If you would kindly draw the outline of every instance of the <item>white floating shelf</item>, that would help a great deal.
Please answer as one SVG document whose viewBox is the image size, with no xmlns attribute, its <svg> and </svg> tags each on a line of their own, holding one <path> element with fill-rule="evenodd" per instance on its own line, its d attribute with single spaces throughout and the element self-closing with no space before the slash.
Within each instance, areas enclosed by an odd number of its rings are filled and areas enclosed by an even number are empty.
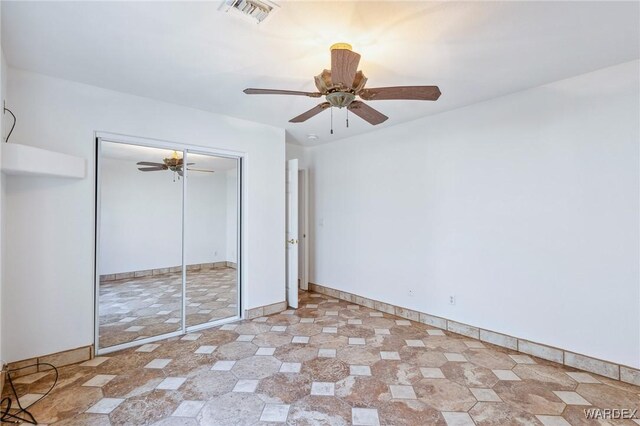
<svg viewBox="0 0 640 426">
<path fill-rule="evenodd" d="M 72 178 L 82 179 L 86 177 L 86 160 L 82 158 L 21 144 L 11 143 L 1 143 L 2 148 L 1 167 L 2 172 L 8 175 L 41 176 Z"/>
</svg>

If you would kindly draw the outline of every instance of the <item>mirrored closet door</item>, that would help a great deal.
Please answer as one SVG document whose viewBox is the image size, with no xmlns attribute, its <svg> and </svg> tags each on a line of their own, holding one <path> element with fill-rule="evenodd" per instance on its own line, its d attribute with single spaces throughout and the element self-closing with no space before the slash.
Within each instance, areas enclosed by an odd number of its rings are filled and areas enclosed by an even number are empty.
<svg viewBox="0 0 640 426">
<path fill-rule="evenodd" d="M 186 318 L 187 326 L 195 326 L 226 318 L 237 316 L 239 312 L 239 299 L 237 265 L 238 229 L 237 224 L 238 160 L 189 151 L 187 155 L 187 162 L 192 165 L 187 167 L 188 195 L 185 207 L 186 308 Z"/>
<path fill-rule="evenodd" d="M 170 145 L 142 144 L 99 138 L 97 142 L 96 277 L 96 348 L 98 353 L 104 353 L 207 327 L 238 317 L 240 312 L 239 245 L 240 158 L 220 156 L 205 150 L 192 150 Z"/>
</svg>

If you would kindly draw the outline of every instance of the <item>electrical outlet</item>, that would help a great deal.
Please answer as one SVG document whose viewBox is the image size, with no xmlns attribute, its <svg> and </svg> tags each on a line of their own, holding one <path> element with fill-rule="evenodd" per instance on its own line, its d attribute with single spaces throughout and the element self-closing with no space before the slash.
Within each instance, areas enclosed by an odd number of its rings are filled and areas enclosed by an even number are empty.
<svg viewBox="0 0 640 426">
<path fill-rule="evenodd" d="M 449 298 L 449 304 L 451 305 L 455 305 L 456 303 L 456 296 L 454 295 L 450 295 Z"/>
</svg>

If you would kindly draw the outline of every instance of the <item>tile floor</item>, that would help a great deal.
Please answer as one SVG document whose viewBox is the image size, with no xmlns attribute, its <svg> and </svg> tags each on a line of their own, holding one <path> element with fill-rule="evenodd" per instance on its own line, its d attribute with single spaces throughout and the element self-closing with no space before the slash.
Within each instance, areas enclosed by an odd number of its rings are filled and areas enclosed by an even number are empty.
<svg viewBox="0 0 640 426">
<path fill-rule="evenodd" d="M 428 334 L 431 327 L 408 321 L 312 293 L 301 293 L 300 309 L 250 321 L 245 321 L 104 356 L 83 364 L 61 368 L 59 383 L 52 394 L 32 407 L 33 413 L 41 423 L 63 425 L 262 425 L 284 423 L 291 425 L 543 425 L 638 425 L 640 420 L 586 420 L 583 409 L 588 408 L 634 409 L 640 407 L 640 388 L 620 382 L 574 370 L 450 333 Z M 49 387 L 51 376 L 37 373 L 16 380 L 20 394 L 32 402 Z M 337 328 L 337 332 L 322 332 L 327 327 Z"/>
<path fill-rule="evenodd" d="M 182 304 L 182 273 L 174 273 L 162 275 L 103 282 L 100 286 L 100 347 L 108 347 L 148 337 L 174 332 L 181 328 Z M 237 315 L 237 270 L 230 268 L 213 268 L 187 272 L 187 325 L 191 326 Z"/>
</svg>

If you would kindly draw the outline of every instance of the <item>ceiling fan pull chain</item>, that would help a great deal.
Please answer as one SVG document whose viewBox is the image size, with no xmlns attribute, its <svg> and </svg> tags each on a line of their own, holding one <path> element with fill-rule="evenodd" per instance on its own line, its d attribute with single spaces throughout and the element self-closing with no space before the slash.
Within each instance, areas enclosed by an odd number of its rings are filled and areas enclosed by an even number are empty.
<svg viewBox="0 0 640 426">
<path fill-rule="evenodd" d="M 346 114 L 346 127 L 349 128 L 349 119 L 348 114 L 349 116 L 349 111 L 347 107 Z"/>
<path fill-rule="evenodd" d="M 333 107 L 330 108 L 331 116 L 331 127 L 330 134 L 331 134 L 335 133 L 333 131 Z"/>
</svg>

